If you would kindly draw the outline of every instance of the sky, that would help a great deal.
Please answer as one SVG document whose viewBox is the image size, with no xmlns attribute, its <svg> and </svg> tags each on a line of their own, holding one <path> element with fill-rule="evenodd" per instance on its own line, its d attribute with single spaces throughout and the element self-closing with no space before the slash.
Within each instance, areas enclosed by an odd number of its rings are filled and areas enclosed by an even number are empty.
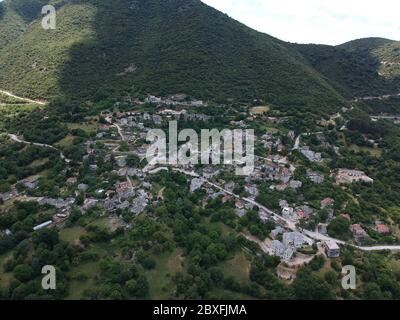
<svg viewBox="0 0 400 320">
<path fill-rule="evenodd" d="M 289 42 L 337 45 L 351 40 L 368 37 L 382 37 L 400 41 L 400 0 L 394 0 L 276 0 L 201 0 L 205 3 L 227 14 L 231 17 L 247 25 L 252 28 Z"/>
</svg>

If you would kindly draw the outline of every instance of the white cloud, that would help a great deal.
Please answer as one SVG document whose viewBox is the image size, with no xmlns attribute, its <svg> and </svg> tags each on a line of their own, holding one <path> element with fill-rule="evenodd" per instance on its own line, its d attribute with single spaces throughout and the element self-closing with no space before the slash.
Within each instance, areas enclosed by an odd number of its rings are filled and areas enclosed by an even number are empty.
<svg viewBox="0 0 400 320">
<path fill-rule="evenodd" d="M 400 21 L 399 17 L 400 7 L 400 2 L 396 0 L 307 0 L 303 1 L 297 0 L 201 0 L 226 14 L 255 29 L 287 41 L 305 43 L 340 44 L 354 39 L 366 37 L 382 37 L 400 40 Z"/>
</svg>

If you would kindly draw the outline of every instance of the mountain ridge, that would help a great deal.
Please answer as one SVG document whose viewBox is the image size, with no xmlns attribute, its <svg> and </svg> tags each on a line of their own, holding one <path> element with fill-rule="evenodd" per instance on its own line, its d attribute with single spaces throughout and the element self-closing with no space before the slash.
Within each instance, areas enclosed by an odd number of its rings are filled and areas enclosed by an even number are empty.
<svg viewBox="0 0 400 320">
<path fill-rule="evenodd" d="M 335 91 L 326 79 L 304 62 L 300 54 L 282 41 L 273 37 L 253 30 L 197 0 L 186 1 L 176 0 L 161 1 L 157 0 L 134 1 L 118 0 L 111 2 L 100 0 L 83 1 L 74 0 L 58 2 L 57 30 L 46 31 L 40 28 L 40 19 L 33 19 L 24 33 L 0 52 L 0 85 L 5 89 L 27 94 L 33 98 L 51 98 L 57 96 L 65 96 L 82 100 L 101 99 L 107 96 L 140 93 L 166 94 L 184 92 L 199 98 L 220 101 L 262 99 L 269 103 L 281 106 L 335 108 L 346 103 L 342 96 Z"/>
<path fill-rule="evenodd" d="M 327 78 L 335 89 L 348 98 L 353 98 L 363 96 L 378 96 L 388 94 L 392 94 L 400 92 L 400 42 L 382 38 L 375 38 L 373 37 L 354 40 L 337 46 L 319 45 L 310 45 L 292 44 L 293 47 L 300 52 L 310 65 Z"/>
<path fill-rule="evenodd" d="M 57 7 L 57 30 L 45 30 L 41 28 L 41 7 L 47 0 L 6 0 L 2 5 L 0 16 L 0 88 L 35 98 L 50 99 L 58 97 L 83 101 L 151 94 L 162 95 L 184 92 L 197 98 L 219 102 L 235 101 L 250 102 L 255 99 L 284 108 L 297 109 L 318 112 L 334 111 L 356 97 L 390 94 L 400 92 L 400 42 L 376 37 L 357 39 L 337 46 L 287 43 L 272 36 L 254 30 L 197 0 L 184 1 L 180 0 L 116 0 L 111 3 L 104 0 L 57 0 L 50 2 Z"/>
</svg>

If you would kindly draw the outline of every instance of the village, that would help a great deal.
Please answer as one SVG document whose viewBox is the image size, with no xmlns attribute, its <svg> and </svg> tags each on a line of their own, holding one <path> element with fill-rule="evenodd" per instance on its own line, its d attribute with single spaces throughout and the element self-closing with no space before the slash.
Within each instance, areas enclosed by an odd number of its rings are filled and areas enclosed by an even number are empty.
<svg viewBox="0 0 400 320">
<path fill-rule="evenodd" d="M 111 175 L 113 181 L 104 180 L 93 185 L 81 178 L 77 172 L 66 180 L 67 189 L 71 190 L 70 197 L 54 199 L 37 195 L 40 176 L 33 176 L 25 179 L 12 186 L 12 191 L 0 195 L 2 203 L 15 200 L 22 201 L 35 201 L 41 206 L 52 206 L 56 211 L 51 219 L 34 226 L 33 231 L 54 227 L 62 228 L 72 209 L 77 207 L 83 214 L 94 208 L 101 208 L 105 215 L 113 215 L 119 210 L 128 210 L 135 216 L 146 212 L 148 207 L 156 208 L 163 194 L 158 189 L 156 193 L 151 177 L 166 169 L 185 174 L 189 180 L 189 193 L 205 190 L 205 195 L 202 201 L 205 206 L 209 201 L 220 197 L 223 203 L 231 203 L 238 218 L 245 216 L 247 212 L 256 208 L 261 221 L 272 221 L 275 225 L 268 238 L 261 241 L 246 233 L 247 238 L 258 243 L 265 253 L 279 257 L 283 263 L 298 267 L 310 261 L 315 254 L 323 254 L 330 258 L 337 258 L 340 254 L 340 247 L 344 242 L 328 236 L 329 223 L 339 217 L 349 222 L 352 239 L 348 244 L 360 247 L 369 236 L 363 225 L 351 223 L 351 214 L 342 213 L 345 207 L 339 210 L 335 205 L 335 199 L 328 197 L 322 198 L 317 204 L 306 201 L 300 191 L 305 181 L 317 186 L 324 184 L 328 180 L 338 186 L 360 183 L 371 184 L 375 182 L 364 171 L 342 168 L 338 168 L 328 174 L 307 168 L 300 179 L 297 173 L 297 163 L 292 160 L 294 151 L 311 163 L 323 164 L 325 160 L 321 152 L 313 151 L 307 144 L 302 144 L 292 130 L 283 135 L 278 131 L 270 130 L 255 138 L 256 146 L 265 150 L 266 156 L 256 156 L 253 173 L 235 182 L 224 177 L 234 175 L 234 169 L 241 164 L 199 166 L 191 164 L 171 166 L 146 163 L 146 153 L 150 146 L 146 138 L 148 132 L 153 128 L 164 128 L 172 120 L 188 122 L 207 123 L 213 117 L 195 110 L 208 104 L 197 100 L 191 101 L 185 94 L 165 98 L 150 96 L 143 102 L 135 101 L 139 106 L 145 103 L 151 103 L 157 106 L 154 112 L 148 111 L 105 111 L 101 113 L 101 119 L 96 134 L 84 143 L 85 153 L 80 166 L 84 168 L 88 175 L 94 174 L 102 179 L 104 173 L 99 168 L 99 164 L 106 162 L 112 166 Z M 260 185 L 268 183 L 268 192 L 279 198 L 279 205 L 272 209 L 259 202 Z M 386 223 L 376 220 L 373 229 L 380 234 L 389 235 L 392 231 Z M 322 212 L 326 215 L 326 219 L 305 232 L 309 222 Z M 251 126 L 251 122 L 239 121 L 230 124 L 245 127 Z M 285 198 L 285 194 L 299 194 L 295 199 Z M 290 140 L 291 146 L 284 145 L 282 139 Z M 0 232 L 11 234 L 8 229 Z M 66 166 L 71 165 L 66 160 Z"/>
</svg>

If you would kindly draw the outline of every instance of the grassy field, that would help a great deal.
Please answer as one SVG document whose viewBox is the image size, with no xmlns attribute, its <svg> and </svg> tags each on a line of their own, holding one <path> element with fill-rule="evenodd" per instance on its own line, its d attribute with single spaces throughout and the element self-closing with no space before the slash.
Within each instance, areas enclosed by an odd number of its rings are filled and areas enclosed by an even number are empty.
<svg viewBox="0 0 400 320">
<path fill-rule="evenodd" d="M 223 269 L 225 274 L 229 276 L 232 276 L 242 283 L 248 282 L 249 280 L 250 268 L 250 263 L 246 257 L 244 252 L 242 251 L 238 251 L 232 259 L 227 261 L 222 265 L 222 269 Z"/>
<path fill-rule="evenodd" d="M 381 157 L 382 153 L 382 150 L 377 148 L 363 147 L 362 147 L 355 145 L 351 145 L 349 148 L 355 152 L 357 153 L 364 152 L 370 153 L 373 156 L 377 157 Z"/>
<path fill-rule="evenodd" d="M 39 159 L 35 160 L 28 165 L 29 168 L 33 168 L 40 167 L 40 166 L 45 164 L 50 159 L 46 158 L 42 158 L 44 159 Z"/>
<path fill-rule="evenodd" d="M 5 253 L 7 254 L 0 255 L 0 289 L 8 287 L 12 279 L 12 273 L 5 273 L 4 270 L 4 265 L 9 258 L 11 257 L 12 253 Z"/>
<path fill-rule="evenodd" d="M 215 296 L 219 297 L 222 296 L 226 297 L 223 299 L 232 300 L 255 300 L 255 298 L 241 293 L 234 292 L 227 290 L 217 289 L 213 289 L 215 290 L 210 291 L 209 295 L 212 297 Z"/>
<path fill-rule="evenodd" d="M 327 272 L 332 270 L 331 263 L 331 262 L 329 259 L 325 261 L 324 265 L 320 270 L 316 272 L 316 276 L 317 275 L 321 278 L 325 277 L 324 276 Z"/>
<path fill-rule="evenodd" d="M 104 217 L 93 220 L 89 225 L 91 225 L 96 226 L 100 228 L 106 229 L 109 231 L 113 231 L 115 230 L 122 225 L 120 219 L 115 217 Z"/>
<path fill-rule="evenodd" d="M 83 298 L 84 291 L 88 289 L 93 288 L 96 276 L 100 271 L 99 262 L 89 262 L 79 266 L 75 268 L 71 271 L 71 278 L 73 279 L 70 284 L 69 294 L 66 299 L 69 300 L 78 300 Z M 80 275 L 84 275 L 88 278 L 85 280 L 75 279 Z"/>
<path fill-rule="evenodd" d="M 237 232 L 235 230 L 221 222 L 210 222 L 210 219 L 206 219 L 205 222 L 209 228 L 210 227 L 213 231 L 218 231 L 216 232 L 220 233 L 225 236 L 231 233 L 232 233 L 236 234 Z"/>
<path fill-rule="evenodd" d="M 250 110 L 250 114 L 253 115 L 261 115 L 267 113 L 270 109 L 270 107 L 268 106 L 255 106 L 257 107 L 252 107 Z"/>
<path fill-rule="evenodd" d="M 95 287 L 95 281 L 100 272 L 100 260 L 107 256 L 115 256 L 117 253 L 113 251 L 113 246 L 109 243 L 96 243 L 95 245 L 88 248 L 86 252 L 91 254 L 95 254 L 99 257 L 95 261 L 91 261 L 85 262 L 75 267 L 71 270 L 69 274 L 71 278 L 68 297 L 67 295 L 66 300 L 78 300 L 84 298 L 84 291 L 91 288 Z M 78 277 L 83 275 L 87 278 L 83 280 Z"/>
<path fill-rule="evenodd" d="M 62 229 L 59 235 L 61 240 L 67 242 L 71 243 L 78 239 L 83 235 L 87 234 L 86 230 L 82 227 L 77 226 L 75 227 Z"/>
<path fill-rule="evenodd" d="M 95 132 L 96 132 L 98 128 L 97 124 L 93 123 L 68 123 L 67 126 L 69 130 L 79 129 L 83 130 L 88 133 Z"/>
<path fill-rule="evenodd" d="M 57 143 L 56 145 L 62 147 L 68 147 L 72 145 L 74 138 L 73 136 L 69 135 L 68 135 L 58 142 Z"/>
<path fill-rule="evenodd" d="M 172 278 L 176 273 L 184 271 L 184 264 L 185 260 L 182 254 L 181 249 L 176 249 L 171 253 L 166 253 L 162 255 L 154 257 L 156 263 L 156 267 L 152 270 L 146 271 L 146 275 L 149 282 L 150 290 L 150 296 L 154 299 L 166 299 L 171 298 L 174 294 L 174 290 L 175 286 L 173 282 Z"/>
</svg>

